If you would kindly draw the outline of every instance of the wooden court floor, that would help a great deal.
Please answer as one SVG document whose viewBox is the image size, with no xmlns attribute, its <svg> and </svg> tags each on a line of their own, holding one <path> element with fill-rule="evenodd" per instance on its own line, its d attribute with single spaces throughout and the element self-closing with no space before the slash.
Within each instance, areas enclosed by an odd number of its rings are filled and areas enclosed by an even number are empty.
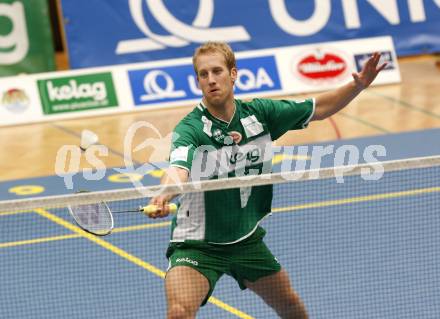
<svg viewBox="0 0 440 319">
<path fill-rule="evenodd" d="M 100 143 L 108 147 L 109 151 L 108 155 L 98 157 L 108 167 L 124 167 L 124 139 L 129 128 L 136 122 L 145 121 L 153 125 L 157 130 L 145 127 L 138 130 L 132 141 L 133 148 L 149 138 L 155 139 L 154 147 L 145 148 L 130 155 L 139 163 L 163 161 L 167 158 L 171 131 L 179 120 L 195 106 L 191 105 L 174 109 L 158 110 L 79 119 L 0 128 L 0 181 L 54 175 L 57 152 L 63 145 L 79 145 L 81 130 L 86 129 L 94 131 L 99 137 Z M 440 127 L 440 69 L 435 66 L 440 57 L 433 56 L 406 57 L 399 60 L 402 77 L 402 84 L 372 87 L 365 91 L 344 110 L 328 119 L 318 122 L 313 121 L 307 130 L 288 132 L 277 141 L 277 145 L 292 145 L 411 131 Z M 290 96 L 282 98 L 301 99 L 308 96 Z M 81 160 L 80 168 L 89 167 L 85 160 Z"/>
</svg>

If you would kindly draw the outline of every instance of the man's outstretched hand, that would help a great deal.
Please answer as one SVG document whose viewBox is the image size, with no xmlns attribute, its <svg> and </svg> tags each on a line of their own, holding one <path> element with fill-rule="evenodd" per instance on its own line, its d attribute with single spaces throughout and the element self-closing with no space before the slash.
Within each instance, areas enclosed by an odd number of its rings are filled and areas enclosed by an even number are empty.
<svg viewBox="0 0 440 319">
<path fill-rule="evenodd" d="M 381 55 L 379 53 L 375 52 L 368 60 L 364 65 L 362 69 L 359 73 L 353 73 L 352 75 L 354 79 L 357 88 L 361 90 L 367 88 L 374 80 L 377 76 L 379 72 L 383 70 L 387 66 L 386 62 L 379 66 L 378 66 Z"/>
</svg>

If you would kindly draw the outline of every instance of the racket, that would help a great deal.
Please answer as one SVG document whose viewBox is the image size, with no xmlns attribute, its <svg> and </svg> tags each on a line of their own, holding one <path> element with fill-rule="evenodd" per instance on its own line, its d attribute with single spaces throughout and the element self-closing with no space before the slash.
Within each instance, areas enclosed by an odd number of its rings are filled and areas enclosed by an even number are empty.
<svg viewBox="0 0 440 319">
<path fill-rule="evenodd" d="M 114 227 L 113 213 L 119 213 L 140 212 L 149 215 L 158 211 L 158 207 L 155 205 L 148 205 L 137 209 L 133 209 L 118 211 L 112 211 L 104 201 L 99 203 L 68 206 L 68 210 L 76 223 L 80 228 L 95 235 L 102 236 L 110 234 Z M 173 203 L 168 205 L 171 214 L 177 212 L 177 205 Z"/>
</svg>

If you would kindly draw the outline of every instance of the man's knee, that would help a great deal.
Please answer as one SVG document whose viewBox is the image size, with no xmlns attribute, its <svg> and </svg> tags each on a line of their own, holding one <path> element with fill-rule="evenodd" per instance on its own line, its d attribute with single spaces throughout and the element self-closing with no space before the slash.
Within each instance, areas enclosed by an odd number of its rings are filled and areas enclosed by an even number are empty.
<svg viewBox="0 0 440 319">
<path fill-rule="evenodd" d="M 177 303 L 170 305 L 168 309 L 168 314 L 167 318 L 170 319 L 185 319 L 194 318 L 195 316 L 195 311 L 188 308 L 178 303 Z"/>
<path fill-rule="evenodd" d="M 292 290 L 285 296 L 285 302 L 288 304 L 293 305 L 297 305 L 302 303 L 302 302 L 298 294 Z"/>
<path fill-rule="evenodd" d="M 299 318 L 304 319 L 308 318 L 306 310 L 304 305 L 302 301 L 297 294 L 293 292 L 279 299 L 274 307 L 277 312 L 281 318 Z"/>
</svg>

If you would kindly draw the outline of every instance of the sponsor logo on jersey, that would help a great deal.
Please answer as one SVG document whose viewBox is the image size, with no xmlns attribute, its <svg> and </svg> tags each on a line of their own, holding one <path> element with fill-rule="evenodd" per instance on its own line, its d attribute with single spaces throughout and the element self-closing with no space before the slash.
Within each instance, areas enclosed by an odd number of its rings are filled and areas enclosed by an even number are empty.
<svg viewBox="0 0 440 319">
<path fill-rule="evenodd" d="M 226 143 L 225 137 L 226 137 L 222 130 L 220 129 L 215 129 L 212 134 L 212 136 L 216 142 L 221 143 L 221 144 Z M 227 145 L 229 145 L 228 143 Z"/>
<path fill-rule="evenodd" d="M 240 133 L 236 131 L 232 131 L 228 133 L 229 137 L 232 138 L 232 142 L 236 144 L 239 144 L 241 142 L 242 138 L 242 137 L 241 133 Z M 228 143 L 230 144 L 226 144 L 229 145 L 233 143 Z"/>
<path fill-rule="evenodd" d="M 29 106 L 29 99 L 25 91 L 24 91 L 20 89 L 14 88 L 8 90 L 4 92 L 1 98 L 1 104 L 9 111 L 13 113 L 21 113 L 25 111 Z"/>
<path fill-rule="evenodd" d="M 201 145 L 195 149 L 195 154 L 190 173 L 192 181 L 197 181 L 209 179 L 215 176 L 225 176 L 230 173 L 233 173 L 237 176 L 246 175 L 253 175 L 263 173 L 267 173 L 271 171 L 272 163 L 272 143 L 269 133 L 256 138 L 248 143 L 241 145 L 235 144 L 221 147 L 217 149 L 212 145 Z"/>
<path fill-rule="evenodd" d="M 235 164 L 238 162 L 240 162 L 245 159 L 252 164 L 257 162 L 260 158 L 260 154 L 261 152 L 259 148 L 255 148 L 247 152 L 242 152 L 239 150 L 236 152 L 231 153 L 231 155 L 229 161 L 231 164 Z"/>
<path fill-rule="evenodd" d="M 349 74 L 349 65 L 344 55 L 333 50 L 321 49 L 304 52 L 304 53 L 297 58 L 296 58 L 293 64 L 293 72 L 300 78 L 310 83 L 314 83 L 318 84 L 324 82 L 337 82 L 346 78 Z"/>
<path fill-rule="evenodd" d="M 384 70 L 392 70 L 396 68 L 396 63 L 395 59 L 394 59 L 391 51 L 382 51 L 381 53 L 380 51 L 381 57 L 379 62 L 379 66 L 380 65 L 386 62 L 388 64 L 387 65 Z M 362 69 L 364 65 L 373 54 L 373 52 L 369 52 L 371 53 L 356 54 L 354 57 L 357 71 L 360 72 Z"/>
<path fill-rule="evenodd" d="M 187 258 L 189 257 L 186 257 L 182 258 L 178 258 L 176 259 L 176 263 L 188 263 L 192 264 L 196 266 L 198 266 L 198 262 L 194 260 Z"/>
<path fill-rule="evenodd" d="M 236 131 L 232 131 L 225 134 L 221 129 L 215 129 L 212 134 L 212 136 L 216 142 L 227 146 L 235 144 L 239 144 L 242 139 L 242 135 L 238 132 Z"/>
</svg>

